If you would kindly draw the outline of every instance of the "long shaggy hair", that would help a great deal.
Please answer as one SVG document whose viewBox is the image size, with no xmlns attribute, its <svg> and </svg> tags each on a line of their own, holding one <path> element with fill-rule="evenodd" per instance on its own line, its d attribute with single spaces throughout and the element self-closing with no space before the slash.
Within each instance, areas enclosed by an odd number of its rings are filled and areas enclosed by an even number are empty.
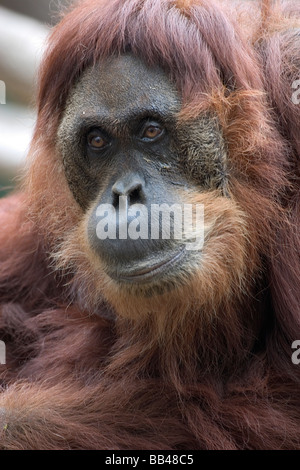
<svg viewBox="0 0 300 470">
<path fill-rule="evenodd" d="M 294 81 L 300 77 L 300 8 L 297 1 L 145 0 L 85 0 L 73 5 L 50 35 L 48 49 L 40 70 L 37 125 L 28 158 L 22 191 L 1 202 L 0 263 L 0 338 L 7 344 L 7 364 L 0 375 L 3 388 L 0 398 L 0 449 L 300 449 L 300 368 L 291 361 L 293 341 L 300 339 L 300 253 L 299 140 L 300 108 L 291 99 Z M 87 68 L 112 55 L 118 55 L 129 51 L 151 66 L 159 65 L 178 89 L 183 103 L 178 119 L 179 127 L 209 113 L 218 117 L 226 145 L 229 199 L 213 193 L 191 194 L 191 201 L 206 204 L 214 230 L 202 266 L 189 281 L 174 287 L 173 291 L 148 298 L 119 291 L 93 261 L 83 236 L 85 219 L 67 187 L 60 156 L 56 147 L 56 135 L 71 89 Z M 222 257 L 224 245 L 229 256 Z"/>
</svg>

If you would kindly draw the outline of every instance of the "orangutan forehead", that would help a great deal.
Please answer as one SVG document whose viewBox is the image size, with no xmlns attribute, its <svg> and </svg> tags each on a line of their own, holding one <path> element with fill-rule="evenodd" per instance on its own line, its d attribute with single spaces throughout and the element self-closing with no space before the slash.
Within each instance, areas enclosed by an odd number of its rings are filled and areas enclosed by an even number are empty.
<svg viewBox="0 0 300 470">
<path fill-rule="evenodd" d="M 156 114 L 166 120 L 173 118 L 175 114 L 179 112 L 181 107 L 181 100 L 175 86 L 164 71 L 157 67 L 150 67 L 138 58 L 128 54 L 107 59 L 86 70 L 72 92 L 71 97 L 72 108 L 81 109 L 83 113 L 87 110 L 91 113 L 101 113 L 101 118 L 112 122 L 145 115 L 155 116 Z"/>
</svg>

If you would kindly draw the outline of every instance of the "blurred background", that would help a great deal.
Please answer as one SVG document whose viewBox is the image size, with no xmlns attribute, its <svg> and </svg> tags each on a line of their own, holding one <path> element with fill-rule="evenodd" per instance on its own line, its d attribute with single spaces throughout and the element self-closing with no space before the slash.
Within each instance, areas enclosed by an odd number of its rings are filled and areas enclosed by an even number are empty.
<svg viewBox="0 0 300 470">
<path fill-rule="evenodd" d="M 69 4 L 71 0 L 0 0 L 0 196 L 6 195 L 14 185 L 27 153 L 35 123 L 35 99 L 37 72 L 47 36 L 51 27 L 58 21 L 58 13 L 65 5 Z"/>
</svg>

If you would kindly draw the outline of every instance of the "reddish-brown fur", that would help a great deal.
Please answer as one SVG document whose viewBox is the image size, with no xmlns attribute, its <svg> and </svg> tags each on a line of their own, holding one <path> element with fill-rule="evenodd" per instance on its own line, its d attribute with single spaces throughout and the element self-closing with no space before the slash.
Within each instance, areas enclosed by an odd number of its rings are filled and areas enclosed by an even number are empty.
<svg viewBox="0 0 300 470">
<path fill-rule="evenodd" d="M 86 0 L 79 3 L 53 31 L 41 70 L 37 123 L 21 195 L 13 196 L 1 202 L 0 262 L 0 296 L 1 300 L 0 337 L 7 344 L 8 362 L 1 375 L 3 390 L 0 396 L 0 449 L 300 449 L 300 366 L 292 363 L 292 342 L 300 338 L 299 128 L 300 108 L 291 101 L 293 81 L 300 77 L 300 9 L 297 2 L 261 2 L 205 0 Z M 69 90 L 87 66 L 112 54 L 122 53 L 130 46 L 134 54 L 150 64 L 160 64 L 176 85 L 184 100 L 179 122 L 188 122 L 210 108 L 218 115 L 228 147 L 230 196 L 237 206 L 228 205 L 215 195 L 190 194 L 194 203 L 206 197 L 211 216 L 220 214 L 215 231 L 215 248 L 219 240 L 231 247 L 232 258 L 214 263 L 213 253 L 208 256 L 213 274 L 204 283 L 201 274 L 193 276 L 190 284 L 156 300 L 134 299 L 117 291 L 104 276 L 95 279 L 95 270 L 82 237 L 82 215 L 66 185 L 59 156 L 55 149 L 55 136 Z M 242 225 L 245 237 L 237 236 Z"/>
</svg>

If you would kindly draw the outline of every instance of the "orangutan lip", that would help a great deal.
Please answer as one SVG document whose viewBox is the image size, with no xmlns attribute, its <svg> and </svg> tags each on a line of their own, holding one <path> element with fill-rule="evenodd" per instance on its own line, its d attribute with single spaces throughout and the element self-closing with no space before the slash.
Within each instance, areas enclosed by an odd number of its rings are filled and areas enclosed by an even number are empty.
<svg viewBox="0 0 300 470">
<path fill-rule="evenodd" d="M 180 260 L 186 248 L 182 248 L 177 254 L 170 259 L 165 260 L 157 264 L 148 267 L 141 270 L 130 273 L 123 274 L 118 276 L 118 281 L 133 282 L 140 282 L 147 281 L 155 277 L 161 275 L 168 269 Z"/>
</svg>

